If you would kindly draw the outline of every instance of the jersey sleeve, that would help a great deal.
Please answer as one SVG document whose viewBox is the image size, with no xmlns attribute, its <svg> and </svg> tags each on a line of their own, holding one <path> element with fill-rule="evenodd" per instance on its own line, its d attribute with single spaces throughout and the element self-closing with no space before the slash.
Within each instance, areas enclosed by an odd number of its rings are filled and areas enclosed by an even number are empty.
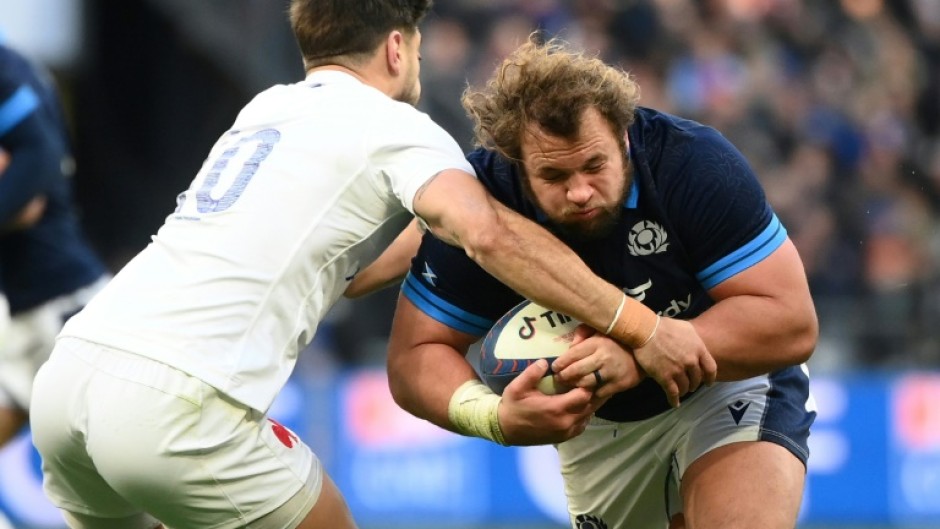
<svg viewBox="0 0 940 529">
<path fill-rule="evenodd" d="M 452 169 L 458 169 L 475 176 L 472 166 L 466 160 L 458 144 L 449 134 L 426 115 L 403 103 L 398 103 L 392 123 L 386 123 L 373 132 L 373 140 L 377 148 L 372 161 L 388 181 L 391 188 L 404 207 L 414 214 L 414 198 L 419 189 L 441 171 Z"/>
<path fill-rule="evenodd" d="M 427 315 L 450 327 L 474 336 L 482 337 L 507 310 L 523 299 L 520 296 L 487 273 L 460 249 L 444 243 L 430 234 L 425 234 L 418 252 L 412 262 L 412 267 L 402 286 L 402 294 Z"/>
<path fill-rule="evenodd" d="M 8 48 L 0 46 L 0 146 L 10 157 L 10 163 L 0 175 L 0 226 L 12 220 L 30 199 L 46 190 L 61 177 L 63 159 L 65 151 L 58 125 L 43 109 L 43 97 L 37 90 L 40 85 L 35 73 L 29 68 L 28 63 Z"/>
<path fill-rule="evenodd" d="M 682 241 L 700 284 L 707 290 L 763 260 L 783 244 L 787 236 L 785 229 L 772 210 L 754 172 L 742 154 L 730 142 L 714 129 L 702 127 L 697 129 L 689 143 L 666 154 L 676 164 L 674 168 L 663 173 L 674 175 L 669 179 L 660 183 L 666 211 Z"/>
</svg>

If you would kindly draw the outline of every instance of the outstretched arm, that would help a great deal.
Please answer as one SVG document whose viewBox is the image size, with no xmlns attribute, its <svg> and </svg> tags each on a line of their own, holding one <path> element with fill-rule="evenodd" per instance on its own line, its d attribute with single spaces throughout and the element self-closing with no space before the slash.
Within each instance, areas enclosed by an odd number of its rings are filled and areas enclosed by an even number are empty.
<svg viewBox="0 0 940 529">
<path fill-rule="evenodd" d="M 457 170 L 447 170 L 437 175 L 419 191 L 414 200 L 415 211 L 438 239 L 463 248 L 467 255 L 489 273 L 525 297 L 539 304 L 572 316 L 631 347 L 641 347 L 649 341 L 658 323 L 658 318 L 651 310 L 624 294 L 621 290 L 594 274 L 574 252 L 546 230 L 493 198 L 473 175 Z M 688 339 L 682 345 L 704 355 L 708 352 L 689 326 L 684 332 Z"/>
<path fill-rule="evenodd" d="M 415 211 L 428 225 L 436 237 L 451 244 L 459 246 L 486 271 L 525 297 L 539 304 L 572 316 L 639 353 L 644 350 L 654 357 L 667 354 L 672 361 L 661 369 L 647 371 L 664 389 L 673 405 L 678 406 L 680 397 L 696 389 L 700 383 L 710 384 L 716 377 L 715 364 L 692 325 L 684 321 L 661 319 L 654 312 L 593 273 L 574 252 L 546 230 L 494 199 L 472 175 L 457 170 L 443 171 L 423 187 L 415 198 Z"/>
</svg>

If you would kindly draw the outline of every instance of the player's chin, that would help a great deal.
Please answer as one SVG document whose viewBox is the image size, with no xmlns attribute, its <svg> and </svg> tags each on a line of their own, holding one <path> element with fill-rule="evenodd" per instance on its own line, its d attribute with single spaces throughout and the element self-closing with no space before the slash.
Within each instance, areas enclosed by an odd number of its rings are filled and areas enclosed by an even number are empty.
<svg viewBox="0 0 940 529">
<path fill-rule="evenodd" d="M 596 240 L 607 236 L 612 230 L 613 226 L 604 215 L 600 215 L 590 219 L 580 220 L 573 220 L 561 224 L 562 232 L 579 240 Z M 599 212 L 601 210 L 594 210 Z"/>
</svg>

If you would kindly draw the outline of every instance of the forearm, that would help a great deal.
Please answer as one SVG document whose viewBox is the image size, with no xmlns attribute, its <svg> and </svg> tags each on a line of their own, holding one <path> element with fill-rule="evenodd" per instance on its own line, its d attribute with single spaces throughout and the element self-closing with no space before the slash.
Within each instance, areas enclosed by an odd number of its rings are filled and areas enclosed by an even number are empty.
<svg viewBox="0 0 940 529">
<path fill-rule="evenodd" d="M 523 296 L 539 304 L 573 317 L 633 348 L 641 347 L 651 338 L 658 317 L 651 310 L 632 298 L 627 298 L 621 290 L 594 274 L 574 252 L 546 230 L 518 213 L 508 208 L 486 192 L 475 178 L 460 171 L 444 171 L 415 196 L 415 212 L 423 218 L 438 239 L 463 248 L 467 255 L 489 273 Z"/>
<path fill-rule="evenodd" d="M 792 300 L 781 300 L 769 297 L 742 295 L 722 300 L 691 321 L 718 365 L 718 380 L 727 381 L 748 378 L 805 362 L 811 355 L 815 347 L 818 334 L 818 327 L 814 310 Z"/>
<path fill-rule="evenodd" d="M 439 344 L 427 344 L 416 347 L 405 354 L 390 352 L 388 359 L 389 386 L 395 402 L 404 410 L 418 417 L 450 431 L 457 432 L 448 415 L 449 403 L 455 391 L 466 381 L 478 378 L 473 368 L 459 352 L 450 347 Z"/>
<path fill-rule="evenodd" d="M 602 332 L 607 331 L 616 315 L 621 316 L 620 321 L 639 313 L 647 317 L 642 325 L 619 326 L 608 334 L 631 347 L 645 342 L 649 337 L 655 316 L 650 310 L 631 298 L 626 298 L 620 289 L 597 276 L 578 255 L 546 230 L 518 214 L 503 207 L 497 207 L 498 234 L 493 245 L 482 251 L 467 251 L 472 258 L 492 275 L 530 300 L 571 316 Z M 617 310 L 621 303 L 627 304 L 618 315 Z"/>
<path fill-rule="evenodd" d="M 345 290 L 344 295 L 349 298 L 357 298 L 387 287 L 400 283 L 407 273 L 413 257 L 417 251 L 421 240 L 421 233 L 414 219 L 409 224 L 385 251 L 373 262 L 355 276 Z"/>
</svg>

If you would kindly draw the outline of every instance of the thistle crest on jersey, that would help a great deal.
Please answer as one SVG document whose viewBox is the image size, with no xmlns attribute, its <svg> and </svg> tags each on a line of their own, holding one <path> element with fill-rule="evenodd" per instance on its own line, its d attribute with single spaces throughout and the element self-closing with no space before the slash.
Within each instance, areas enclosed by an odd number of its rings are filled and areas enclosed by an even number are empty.
<svg viewBox="0 0 940 529">
<path fill-rule="evenodd" d="M 669 243 L 667 241 L 668 236 L 665 230 L 657 223 L 646 219 L 635 224 L 631 229 L 628 238 L 628 249 L 631 255 L 636 256 L 643 256 L 661 253 L 667 251 Z"/>
</svg>

